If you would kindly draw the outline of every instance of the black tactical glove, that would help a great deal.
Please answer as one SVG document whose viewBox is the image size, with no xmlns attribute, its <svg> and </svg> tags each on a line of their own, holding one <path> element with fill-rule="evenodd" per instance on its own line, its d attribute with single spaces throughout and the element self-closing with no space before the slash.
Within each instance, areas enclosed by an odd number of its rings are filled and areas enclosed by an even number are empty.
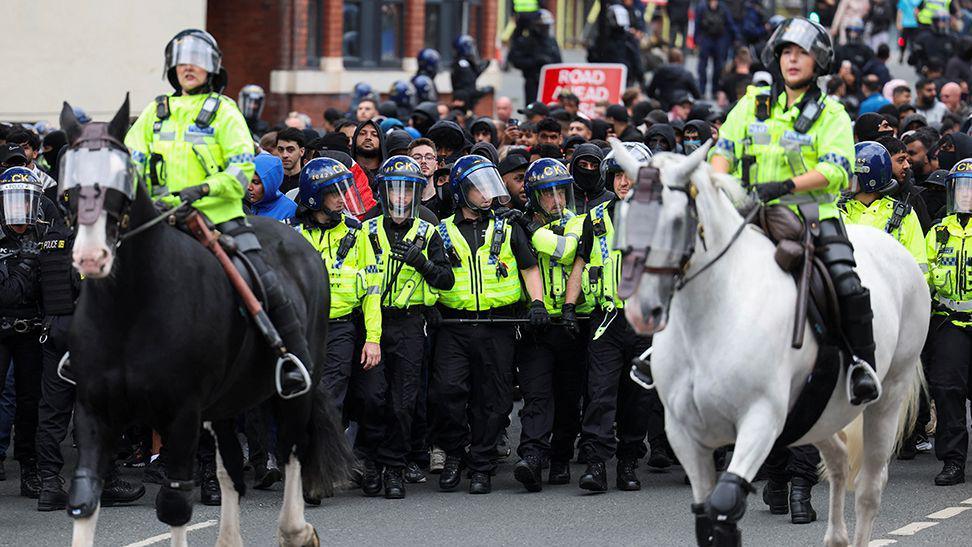
<svg viewBox="0 0 972 547">
<path fill-rule="evenodd" d="M 761 202 L 766 203 L 779 198 L 792 192 L 795 186 L 792 180 L 756 184 L 755 187 L 756 192 Z"/>
<path fill-rule="evenodd" d="M 206 182 L 202 184 L 188 187 L 181 190 L 178 194 L 181 200 L 185 203 L 192 203 L 204 197 L 209 195 L 210 187 Z"/>
<path fill-rule="evenodd" d="M 575 304 L 564 304 L 562 308 L 562 323 L 563 325 L 571 336 L 575 336 L 579 334 L 579 327 L 576 313 Z"/>
<path fill-rule="evenodd" d="M 541 300 L 534 300 L 530 305 L 527 316 L 531 327 L 537 328 L 545 326 L 550 323 L 550 318 L 544 304 Z"/>
<path fill-rule="evenodd" d="M 413 242 L 402 239 L 395 243 L 392 247 L 391 252 L 394 259 L 401 261 L 418 270 L 423 270 L 427 260 L 422 253 L 422 249 Z"/>
<path fill-rule="evenodd" d="M 510 209 L 502 207 L 494 210 L 497 217 L 504 219 L 508 222 L 519 224 L 524 230 L 528 238 L 532 238 L 533 234 L 542 226 L 533 220 L 531 215 L 517 209 Z"/>
</svg>

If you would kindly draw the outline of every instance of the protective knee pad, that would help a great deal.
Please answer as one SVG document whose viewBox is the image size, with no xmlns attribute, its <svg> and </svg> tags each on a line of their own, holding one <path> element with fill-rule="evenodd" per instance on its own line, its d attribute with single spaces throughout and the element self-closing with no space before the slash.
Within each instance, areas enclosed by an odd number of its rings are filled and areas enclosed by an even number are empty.
<svg viewBox="0 0 972 547">
<path fill-rule="evenodd" d="M 724 472 L 719 478 L 706 503 L 707 514 L 713 523 L 719 523 L 734 524 L 742 518 L 746 509 L 746 496 L 756 491 L 749 482 L 734 473 Z"/>
<path fill-rule="evenodd" d="M 168 485 L 163 485 L 159 491 L 156 498 L 156 511 L 158 520 L 172 526 L 180 526 L 184 525 L 190 521 L 192 516 L 192 505 L 189 499 L 193 483 L 190 479 L 190 481 L 186 481 L 188 488 L 174 488 Z"/>
<path fill-rule="evenodd" d="M 706 513 L 704 503 L 691 504 L 692 513 L 695 515 L 695 529 L 697 545 L 701 547 L 710 547 L 713 543 L 713 534 L 712 521 Z"/>
<path fill-rule="evenodd" d="M 103 484 L 102 479 L 92 470 L 78 467 L 72 479 L 68 503 L 68 513 L 73 518 L 87 518 L 93 515 L 100 501 Z"/>
</svg>

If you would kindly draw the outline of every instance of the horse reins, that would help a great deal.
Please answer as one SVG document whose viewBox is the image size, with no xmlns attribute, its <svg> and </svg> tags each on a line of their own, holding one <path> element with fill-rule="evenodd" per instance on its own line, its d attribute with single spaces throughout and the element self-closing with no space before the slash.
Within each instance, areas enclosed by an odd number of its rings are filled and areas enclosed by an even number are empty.
<svg viewBox="0 0 972 547">
<path fill-rule="evenodd" d="M 117 248 L 121 246 L 122 242 L 130 238 L 138 235 L 157 225 L 183 208 L 189 205 L 187 202 L 181 202 L 179 205 L 172 209 L 167 210 L 154 217 L 148 221 L 130 230 L 119 235 L 115 247 Z"/>
<path fill-rule="evenodd" d="M 686 277 L 680 277 L 676 285 L 676 290 L 680 290 L 686 285 L 703 273 L 724 256 L 742 234 L 746 227 L 753 220 L 760 209 L 760 205 L 755 205 L 746 215 L 740 225 L 736 230 L 727 245 L 711 260 L 694 273 Z M 685 273 L 685 267 L 680 269 L 670 268 L 676 270 L 675 275 L 681 275 Z"/>
</svg>

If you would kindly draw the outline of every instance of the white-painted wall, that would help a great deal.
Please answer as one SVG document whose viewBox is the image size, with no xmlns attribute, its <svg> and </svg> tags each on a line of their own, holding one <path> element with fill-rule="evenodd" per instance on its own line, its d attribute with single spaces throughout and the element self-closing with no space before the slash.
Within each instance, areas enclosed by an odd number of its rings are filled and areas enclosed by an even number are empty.
<svg viewBox="0 0 972 547">
<path fill-rule="evenodd" d="M 0 120 L 33 122 L 43 120 L 55 123 L 64 100 L 81 107 L 95 120 L 105 120 L 115 113 L 127 92 L 131 92 L 132 110 L 136 114 L 157 95 L 172 90 L 162 75 L 165 44 L 179 31 L 185 28 L 205 28 L 206 0 L 2 0 L 4 36 L 0 64 Z"/>
</svg>

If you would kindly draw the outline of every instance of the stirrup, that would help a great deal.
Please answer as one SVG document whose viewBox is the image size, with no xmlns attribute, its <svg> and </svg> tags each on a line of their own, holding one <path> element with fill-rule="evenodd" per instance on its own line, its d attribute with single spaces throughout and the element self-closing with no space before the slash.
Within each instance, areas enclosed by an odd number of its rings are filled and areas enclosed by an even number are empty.
<svg viewBox="0 0 972 547">
<path fill-rule="evenodd" d="M 289 399 L 301 396 L 309 392 L 312 384 L 310 375 L 305 366 L 293 353 L 286 352 L 279 357 L 276 363 L 275 372 L 275 384 L 278 395 L 284 399 Z M 284 394 L 281 382 L 281 375 L 284 365 L 288 362 L 294 364 L 303 377 L 305 386 L 303 390 L 290 394 Z"/>
<path fill-rule="evenodd" d="M 852 355 L 852 364 L 847 368 L 846 391 L 848 402 L 855 406 L 860 406 L 872 403 L 880 399 L 882 392 L 881 382 L 875 370 L 871 365 L 857 357 Z M 877 393 L 875 397 L 856 404 L 853 402 L 855 398 L 853 391 L 853 380 L 855 371 L 863 369 L 865 374 L 871 377 L 877 389 Z"/>
<path fill-rule="evenodd" d="M 72 385 L 76 385 L 75 379 L 66 373 L 64 369 L 68 367 L 70 362 L 70 353 L 66 351 L 64 355 L 60 360 L 57 367 L 57 375 L 64 381 Z"/>
<path fill-rule="evenodd" d="M 631 380 L 641 387 L 647 390 L 652 390 L 656 387 L 651 373 L 650 364 L 650 356 L 652 352 L 652 347 L 650 347 L 638 357 L 633 359 L 629 374 Z"/>
</svg>

